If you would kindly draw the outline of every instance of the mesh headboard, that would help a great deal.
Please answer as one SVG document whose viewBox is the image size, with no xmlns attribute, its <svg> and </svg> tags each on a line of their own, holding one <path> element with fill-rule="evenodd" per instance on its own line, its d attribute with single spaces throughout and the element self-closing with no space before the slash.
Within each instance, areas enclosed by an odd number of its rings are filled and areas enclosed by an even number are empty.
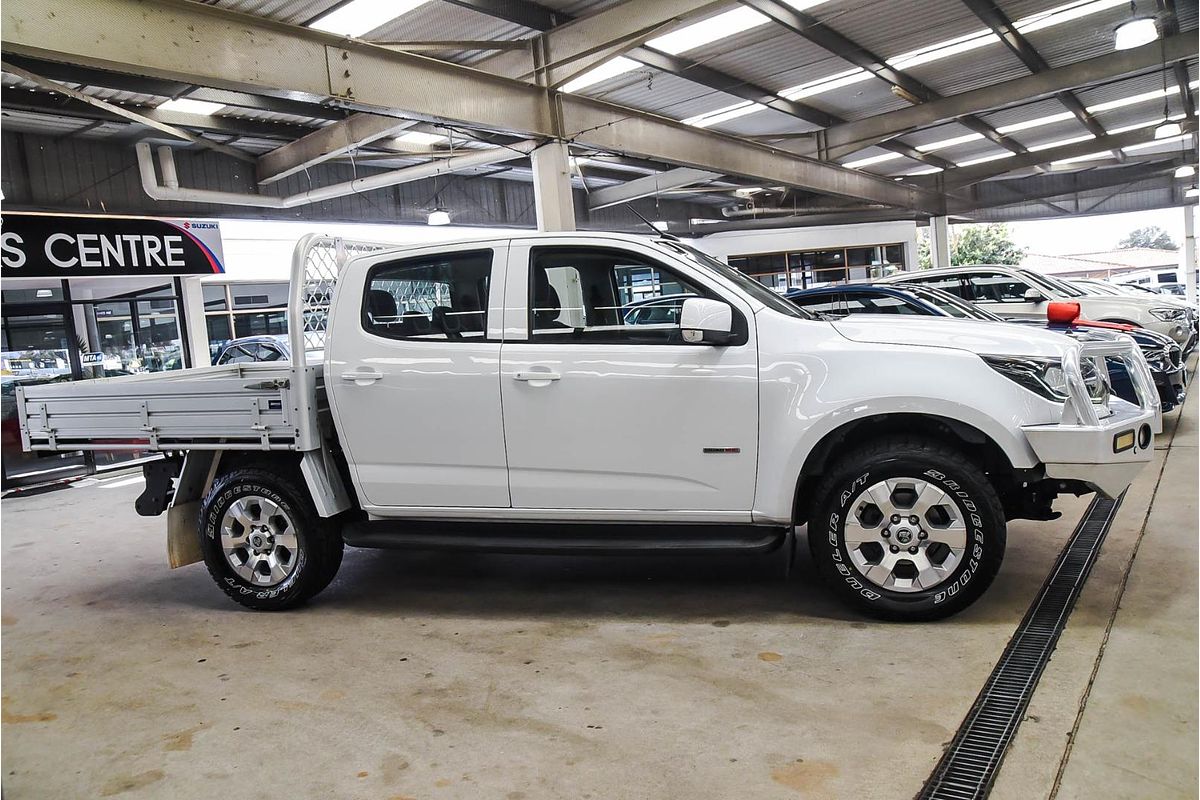
<svg viewBox="0 0 1200 800">
<path fill-rule="evenodd" d="M 293 263 L 289 326 L 293 355 L 324 349 L 328 315 L 341 270 L 349 259 L 362 254 L 397 248 L 396 244 L 350 240 L 316 234 L 303 237 L 296 246 Z"/>
</svg>

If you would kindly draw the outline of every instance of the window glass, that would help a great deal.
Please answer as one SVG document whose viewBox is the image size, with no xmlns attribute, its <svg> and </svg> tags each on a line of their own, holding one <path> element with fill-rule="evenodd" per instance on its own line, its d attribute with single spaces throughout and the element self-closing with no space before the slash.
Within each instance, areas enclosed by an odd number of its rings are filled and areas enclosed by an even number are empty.
<svg viewBox="0 0 1200 800">
<path fill-rule="evenodd" d="M 255 356 L 257 361 L 265 362 L 282 360 L 283 356 L 282 352 L 274 346 L 269 344 L 260 343 L 255 345 Z"/>
<path fill-rule="evenodd" d="M 838 293 L 803 296 L 792 300 L 799 306 L 809 311 L 836 317 L 844 317 L 848 313 L 844 297 Z"/>
<path fill-rule="evenodd" d="M 230 346 L 221 355 L 217 364 L 242 363 L 250 363 L 256 360 L 254 355 L 244 346 Z"/>
<path fill-rule="evenodd" d="M 373 268 L 368 278 L 362 318 L 365 330 L 388 338 L 434 340 L 461 339 L 483 339 L 486 335 L 489 285 L 493 254 L 491 249 L 423 257 L 379 265 Z M 570 276 L 565 272 L 558 275 L 558 280 L 569 281 Z"/>
<path fill-rule="evenodd" d="M 30 303 L 54 301 L 61 301 L 63 297 L 61 283 L 47 283 L 44 287 L 38 288 L 14 289 L 3 289 L 0 293 L 3 303 Z"/>
<path fill-rule="evenodd" d="M 806 312 L 776 293 L 767 290 L 740 271 L 731 267 L 732 263 L 727 264 L 692 246 L 676 241 L 657 240 L 655 244 L 732 282 L 748 294 L 771 309 L 792 317 L 807 317 Z"/>
<path fill-rule="evenodd" d="M 680 310 L 686 297 L 710 296 L 673 271 L 635 255 L 614 250 L 551 248 L 539 248 L 533 252 L 530 280 L 531 341 L 641 343 L 683 343 L 679 325 Z"/>
<path fill-rule="evenodd" d="M 233 317 L 235 338 L 264 335 L 279 335 L 287 333 L 286 310 L 279 310 L 246 314 L 234 314 Z"/>
<path fill-rule="evenodd" d="M 936 276 L 904 278 L 906 283 L 913 283 L 943 290 L 962 299 L 971 299 L 959 275 L 940 275 Z"/>
<path fill-rule="evenodd" d="M 260 308 L 286 307 L 288 303 L 288 283 L 261 283 L 259 284 L 231 284 L 229 288 L 232 298 L 233 310 Z"/>
<path fill-rule="evenodd" d="M 211 362 L 216 364 L 216 359 L 224 346 L 232 337 L 230 319 L 226 314 L 206 316 L 205 320 L 207 328 Z"/>
<path fill-rule="evenodd" d="M 920 313 L 917 309 L 905 301 L 898 298 L 882 296 L 875 297 L 859 296 L 849 296 L 846 302 L 847 314 L 902 314 L 911 315 Z"/>
<path fill-rule="evenodd" d="M 1004 302 L 1008 303 L 1025 302 L 1025 292 L 1031 288 L 1029 284 L 1023 281 L 1001 273 L 987 272 L 972 272 L 967 275 L 967 280 L 970 292 L 970 299 L 979 302 Z"/>
<path fill-rule="evenodd" d="M 203 302 L 205 311 L 223 311 L 228 309 L 228 303 L 226 293 L 226 285 L 222 284 L 205 284 L 202 286 Z"/>
</svg>

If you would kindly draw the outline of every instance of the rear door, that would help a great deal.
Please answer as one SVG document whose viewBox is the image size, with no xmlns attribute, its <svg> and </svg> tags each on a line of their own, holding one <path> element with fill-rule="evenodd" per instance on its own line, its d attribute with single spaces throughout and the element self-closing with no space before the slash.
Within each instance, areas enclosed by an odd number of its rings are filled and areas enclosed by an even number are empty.
<svg viewBox="0 0 1200 800">
<path fill-rule="evenodd" d="M 739 298 L 723 295 L 686 268 L 623 242 L 618 248 L 584 244 L 577 239 L 514 241 L 507 291 L 501 389 L 513 508 L 527 509 L 595 509 L 630 511 L 629 518 L 669 517 L 671 512 L 733 512 L 711 517 L 748 520 L 753 503 L 757 458 L 758 386 L 752 310 Z M 648 323 L 632 312 L 650 301 L 659 309 L 695 295 L 720 299 L 732 304 L 740 340 L 731 346 L 683 343 L 676 313 L 657 313 Z"/>
<path fill-rule="evenodd" d="M 499 365 L 504 271 L 509 242 L 498 240 L 358 259 L 346 267 L 334 300 L 326 349 L 325 380 L 341 439 L 364 505 L 381 508 L 421 506 L 498 508 L 510 505 L 500 404 Z"/>
</svg>

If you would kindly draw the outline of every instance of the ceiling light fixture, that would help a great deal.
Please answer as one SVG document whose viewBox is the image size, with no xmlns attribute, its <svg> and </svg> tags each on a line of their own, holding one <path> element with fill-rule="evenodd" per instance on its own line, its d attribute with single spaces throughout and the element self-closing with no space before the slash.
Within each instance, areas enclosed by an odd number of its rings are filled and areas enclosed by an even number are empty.
<svg viewBox="0 0 1200 800">
<path fill-rule="evenodd" d="M 427 219 L 428 226 L 438 226 L 449 225 L 451 221 L 450 215 L 448 211 L 441 208 L 437 208 L 429 213 Z"/>
<path fill-rule="evenodd" d="M 169 99 L 157 106 L 157 110 L 170 111 L 198 115 L 211 116 L 223 108 L 223 104 L 185 98 Z"/>
<path fill-rule="evenodd" d="M 1153 137 L 1157 140 L 1172 138 L 1176 137 L 1182 134 L 1182 127 L 1178 122 L 1167 120 L 1155 128 Z"/>
<path fill-rule="evenodd" d="M 1191 198 L 1195 198 L 1200 196 L 1200 188 L 1194 185 L 1185 191 L 1185 197 Z"/>
<path fill-rule="evenodd" d="M 1182 165 L 1175 170 L 1174 175 L 1175 178 L 1190 178 L 1196 174 L 1196 169 L 1191 165 Z"/>
<path fill-rule="evenodd" d="M 1114 29 L 1114 46 L 1116 50 L 1125 50 L 1135 48 L 1149 43 L 1158 38 L 1158 31 L 1153 17 L 1138 16 L 1135 0 L 1130 0 L 1130 6 L 1131 18 L 1120 24 Z"/>
<path fill-rule="evenodd" d="M 426 0 L 352 0 L 308 24 L 310 28 L 349 37 L 359 37 L 406 13 L 424 4 Z"/>
</svg>

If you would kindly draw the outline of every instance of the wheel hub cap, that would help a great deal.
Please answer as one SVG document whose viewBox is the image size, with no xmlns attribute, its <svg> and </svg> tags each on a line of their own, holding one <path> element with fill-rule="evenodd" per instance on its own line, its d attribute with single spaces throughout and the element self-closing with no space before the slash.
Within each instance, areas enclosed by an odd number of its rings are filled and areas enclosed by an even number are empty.
<svg viewBox="0 0 1200 800">
<path fill-rule="evenodd" d="M 967 533 L 964 514 L 957 501 L 933 484 L 921 479 L 901 477 L 878 482 L 860 493 L 851 504 L 844 531 L 845 544 L 854 568 L 874 586 L 898 592 L 915 592 L 931 589 L 946 580 L 960 564 L 966 549 Z"/>
<path fill-rule="evenodd" d="M 289 516 L 278 504 L 268 498 L 255 495 L 246 495 L 234 501 L 223 516 L 221 527 L 221 545 L 228 564 L 239 577 L 257 587 L 270 587 L 281 583 L 291 575 L 298 563 L 299 543 Z"/>
</svg>

